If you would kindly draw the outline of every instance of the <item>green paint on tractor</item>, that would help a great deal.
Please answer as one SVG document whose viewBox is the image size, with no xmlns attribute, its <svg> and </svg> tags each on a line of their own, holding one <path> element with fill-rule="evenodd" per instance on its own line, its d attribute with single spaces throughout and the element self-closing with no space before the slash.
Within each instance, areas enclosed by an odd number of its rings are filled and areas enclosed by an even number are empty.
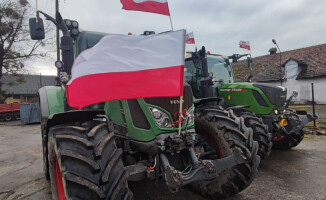
<svg viewBox="0 0 326 200">
<path fill-rule="evenodd" d="M 247 105 L 251 107 L 247 108 L 243 108 L 246 110 L 254 113 L 260 115 L 267 115 L 271 113 L 275 110 L 282 110 L 283 108 L 272 104 L 261 89 L 257 87 L 253 86 L 253 83 L 226 83 L 221 86 L 218 89 L 220 96 L 222 96 L 229 105 Z M 265 102 L 267 104 L 261 105 L 257 100 L 254 95 L 252 91 L 256 91 L 261 97 Z"/>
<path fill-rule="evenodd" d="M 168 115 L 170 122 L 174 122 L 173 121 L 171 114 L 166 110 L 158 106 L 146 103 L 143 99 L 136 99 L 145 116 L 151 128 L 146 129 L 137 127 L 134 123 L 127 123 L 129 122 L 133 122 L 133 120 L 129 106 L 127 100 L 114 101 L 106 102 L 105 105 L 105 112 L 108 117 L 113 121 L 118 124 L 122 126 L 126 126 L 128 130 L 128 136 L 132 139 L 140 141 L 150 141 L 155 139 L 159 135 L 164 133 L 177 132 L 179 127 L 174 126 L 163 128 L 159 127 L 153 118 L 152 114 L 150 112 L 149 107 L 158 109 Z M 194 128 L 194 123 L 190 124 L 186 124 L 186 120 L 184 120 L 182 124 L 182 130 L 190 129 Z M 189 110 L 189 111 L 194 109 L 193 105 Z M 120 111 L 123 110 L 123 113 Z"/>
<path fill-rule="evenodd" d="M 63 87 L 55 86 L 46 86 L 46 90 L 48 103 L 49 113 L 50 115 L 64 112 L 64 98 L 65 90 Z"/>
<path fill-rule="evenodd" d="M 223 97 L 226 103 L 231 106 L 244 105 L 251 106 L 244 109 L 246 110 L 259 115 L 267 115 L 272 113 L 276 109 L 281 111 L 283 108 L 282 106 L 278 106 L 272 103 L 271 102 L 263 91 L 252 83 L 242 82 L 238 83 L 234 83 L 234 79 L 233 72 L 231 65 L 227 57 L 219 55 L 207 55 L 208 71 L 214 79 L 214 82 L 212 86 L 212 90 L 213 96 Z M 185 79 L 192 87 L 195 98 L 201 98 L 204 96 L 201 94 L 200 81 L 202 78 L 202 74 L 201 69 L 196 69 L 190 55 L 188 53 L 186 57 L 185 70 Z M 257 98 L 263 99 L 264 102 L 258 100 Z M 252 94 L 256 92 L 256 96 Z M 285 102 L 285 96 L 284 99 Z"/>
</svg>

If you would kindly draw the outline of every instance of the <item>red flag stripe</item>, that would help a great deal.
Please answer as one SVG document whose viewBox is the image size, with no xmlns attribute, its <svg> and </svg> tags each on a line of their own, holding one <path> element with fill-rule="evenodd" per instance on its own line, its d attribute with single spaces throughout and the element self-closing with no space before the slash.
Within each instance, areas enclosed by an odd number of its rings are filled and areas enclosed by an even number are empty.
<svg viewBox="0 0 326 200">
<path fill-rule="evenodd" d="M 250 50 L 250 45 L 249 41 L 241 41 L 239 42 L 240 48 L 242 48 Z"/>
<path fill-rule="evenodd" d="M 186 34 L 186 43 L 189 44 L 195 44 L 195 42 L 193 32 L 189 32 L 191 33 Z"/>
<path fill-rule="evenodd" d="M 96 97 L 96 103 L 107 101 L 107 93 L 114 94 L 110 100 L 130 99 L 152 97 L 158 97 L 181 96 L 183 92 L 183 81 L 184 66 L 176 66 L 164 68 L 130 72 L 125 72 L 105 73 L 88 75 L 79 78 L 66 87 L 67 91 L 68 102 L 71 107 L 78 109 L 87 106 L 90 102 L 94 101 L 94 97 Z M 169 77 L 168 81 L 163 77 Z"/>
<path fill-rule="evenodd" d="M 194 38 L 188 38 L 187 40 L 186 38 L 186 43 L 189 44 L 195 44 L 195 42 Z"/>
<path fill-rule="evenodd" d="M 165 15 L 170 16 L 170 14 L 168 5 L 167 1 L 166 3 L 161 3 L 156 1 L 150 0 L 139 3 L 137 3 L 133 0 L 121 0 L 122 6 L 123 4 L 123 9 L 128 10 L 140 11 L 147 12 L 155 13 Z"/>
</svg>

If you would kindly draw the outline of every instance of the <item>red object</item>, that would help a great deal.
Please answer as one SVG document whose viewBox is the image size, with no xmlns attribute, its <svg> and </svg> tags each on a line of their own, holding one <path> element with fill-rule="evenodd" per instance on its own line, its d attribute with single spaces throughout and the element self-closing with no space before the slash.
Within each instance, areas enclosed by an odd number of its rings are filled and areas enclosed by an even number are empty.
<svg viewBox="0 0 326 200">
<path fill-rule="evenodd" d="M 189 32 L 191 33 L 186 34 L 186 43 L 189 44 L 195 44 L 195 42 L 193 32 Z"/>
<path fill-rule="evenodd" d="M 20 110 L 20 104 L 18 103 L 14 103 L 10 104 L 0 104 L 0 113 L 9 112 L 21 111 Z"/>
<path fill-rule="evenodd" d="M 187 116 L 187 112 L 188 108 L 184 109 L 180 114 L 180 112 L 176 112 L 174 115 L 180 119 L 175 121 L 170 125 L 172 126 L 179 125 L 177 124 L 182 124 L 184 120 L 184 118 L 185 120 Z M 181 114 L 181 118 L 180 116 Z"/>
<path fill-rule="evenodd" d="M 245 49 L 250 50 L 250 45 L 249 41 L 241 41 L 239 42 L 240 48 L 244 48 Z"/>
<path fill-rule="evenodd" d="M 177 66 L 173 67 L 131 72 L 106 73 L 83 76 L 75 80 L 73 84 L 67 85 L 67 92 L 68 102 L 70 106 L 79 109 L 90 104 L 89 101 L 93 104 L 111 100 L 130 99 L 152 97 L 162 97 L 181 96 L 183 93 L 183 82 L 183 78 L 184 66 Z M 97 102 L 93 102 L 95 96 Z M 166 86 L 170 84 L 170 88 Z M 108 98 L 108 94 L 112 95 Z"/>
<path fill-rule="evenodd" d="M 208 141 L 212 142 L 212 144 L 214 145 L 216 152 L 217 150 L 218 158 L 220 159 L 224 157 L 222 151 L 218 142 L 214 136 L 207 132 L 201 129 L 196 129 L 196 132 L 200 132 L 207 140 Z"/>
<path fill-rule="evenodd" d="M 12 116 L 19 115 L 20 111 L 20 104 L 18 103 L 13 103 L 11 104 L 0 104 L 0 116 L 2 119 L 2 117 L 6 118 L 7 117 L 11 117 L 9 118 L 10 120 Z"/>
<path fill-rule="evenodd" d="M 121 0 L 123 7 L 122 9 L 128 10 L 139 11 L 155 13 L 165 15 L 170 16 L 170 14 L 167 0 Z"/>
<path fill-rule="evenodd" d="M 58 160 L 59 159 L 55 158 L 55 173 L 56 185 L 58 200 L 66 200 L 64 189 L 63 185 L 62 176 L 59 165 Z"/>
<path fill-rule="evenodd" d="M 275 137 L 271 139 L 274 141 L 279 141 L 284 139 L 285 137 L 286 136 L 283 136 L 279 137 Z"/>
</svg>

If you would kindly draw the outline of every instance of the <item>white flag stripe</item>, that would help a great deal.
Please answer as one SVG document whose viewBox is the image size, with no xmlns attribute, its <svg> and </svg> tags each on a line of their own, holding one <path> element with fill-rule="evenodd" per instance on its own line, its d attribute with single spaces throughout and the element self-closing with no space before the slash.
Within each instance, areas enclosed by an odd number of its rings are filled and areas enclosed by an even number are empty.
<svg viewBox="0 0 326 200">
<path fill-rule="evenodd" d="M 141 3 L 149 1 L 152 1 L 160 3 L 167 3 L 167 0 L 132 0 L 136 3 Z"/>
<path fill-rule="evenodd" d="M 184 56 L 185 50 L 182 44 L 185 40 L 185 30 L 181 30 L 177 31 L 147 36 L 109 35 L 102 38 L 101 41 L 92 48 L 81 53 L 76 59 L 72 69 L 72 78 L 68 84 L 70 84 L 75 79 L 87 75 L 114 72 L 127 72 L 171 67 L 184 65 Z M 176 52 L 182 54 L 181 56 L 174 53 Z M 170 50 L 174 48 L 174 52 Z"/>
</svg>

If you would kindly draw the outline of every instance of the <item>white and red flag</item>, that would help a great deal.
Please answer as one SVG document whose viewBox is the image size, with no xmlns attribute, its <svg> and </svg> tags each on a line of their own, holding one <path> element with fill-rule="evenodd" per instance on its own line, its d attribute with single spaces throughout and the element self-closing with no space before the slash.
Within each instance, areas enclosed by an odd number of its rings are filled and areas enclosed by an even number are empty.
<svg viewBox="0 0 326 200">
<path fill-rule="evenodd" d="M 186 36 L 186 43 L 189 44 L 195 44 L 195 42 L 193 32 L 189 32 L 191 33 L 187 33 Z"/>
<path fill-rule="evenodd" d="M 244 48 L 245 49 L 250 50 L 250 45 L 249 41 L 241 41 L 239 42 L 240 48 Z"/>
<path fill-rule="evenodd" d="M 130 99 L 152 97 L 163 97 L 182 96 L 183 92 L 183 81 L 185 46 L 185 30 L 181 30 L 148 36 L 139 35 L 137 36 L 119 35 L 109 35 L 102 38 L 94 47 L 83 52 L 78 56 L 74 63 L 72 70 L 72 77 L 66 86 L 68 103 L 71 107 L 79 109 L 88 105 L 111 100 Z"/>
<path fill-rule="evenodd" d="M 120 0 L 123 6 L 123 9 L 128 10 L 140 11 L 147 12 L 155 13 L 165 15 L 170 16 L 170 14 L 167 0 Z"/>
</svg>

